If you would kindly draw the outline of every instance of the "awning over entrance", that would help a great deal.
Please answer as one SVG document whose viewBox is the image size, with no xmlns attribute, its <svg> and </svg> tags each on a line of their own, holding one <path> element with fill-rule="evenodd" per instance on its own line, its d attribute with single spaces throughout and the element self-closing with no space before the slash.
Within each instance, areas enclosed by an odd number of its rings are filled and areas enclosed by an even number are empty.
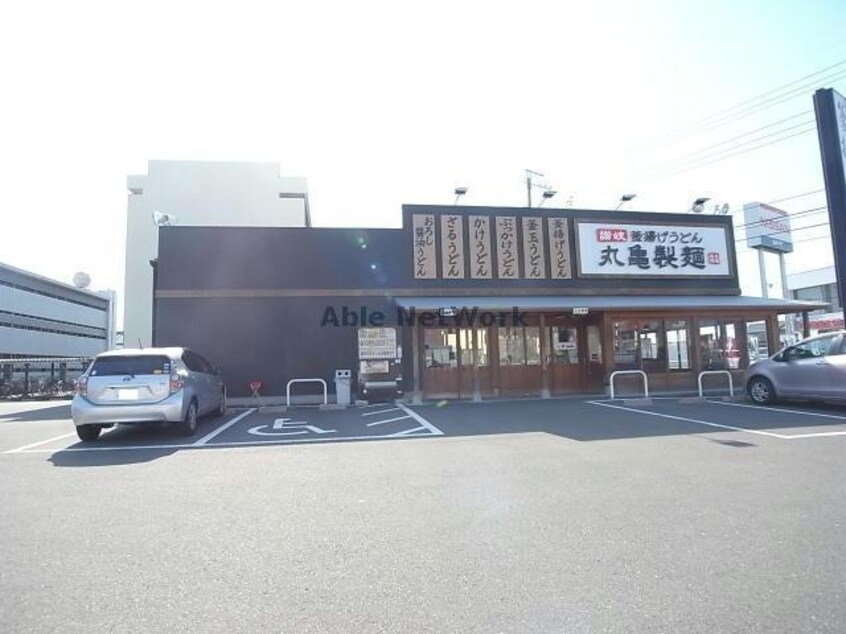
<svg viewBox="0 0 846 634">
<path fill-rule="evenodd" d="M 591 311 L 610 310 L 763 310 L 781 313 L 794 313 L 827 308 L 827 303 L 743 296 L 711 296 L 707 295 L 689 296 L 670 295 L 622 296 L 618 295 L 568 296 L 557 295 L 543 296 L 505 296 L 396 297 L 395 301 L 401 308 L 433 311 L 458 308 L 477 308 L 482 311 L 509 310 L 515 307 L 524 311 L 572 310 L 576 308 L 585 308 Z"/>
</svg>

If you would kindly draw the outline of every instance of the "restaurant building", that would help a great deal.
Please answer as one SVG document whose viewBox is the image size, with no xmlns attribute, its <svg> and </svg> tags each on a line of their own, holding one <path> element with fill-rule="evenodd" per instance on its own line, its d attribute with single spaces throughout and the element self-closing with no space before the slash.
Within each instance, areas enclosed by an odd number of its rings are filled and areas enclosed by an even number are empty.
<svg viewBox="0 0 846 634">
<path fill-rule="evenodd" d="M 615 369 L 646 371 L 652 390 L 694 389 L 700 370 L 729 370 L 740 379 L 749 362 L 776 350 L 779 339 L 778 315 L 814 310 L 823 304 L 741 296 L 731 217 L 586 210 L 405 205 L 401 229 L 205 227 L 161 227 L 154 297 L 154 344 L 194 347 L 223 369 L 231 396 L 248 396 L 250 381 L 261 381 L 264 395 L 284 395 L 289 379 L 322 377 L 331 387 L 335 369 L 352 369 L 359 397 L 403 394 L 410 399 L 484 398 L 602 393 Z"/>
</svg>

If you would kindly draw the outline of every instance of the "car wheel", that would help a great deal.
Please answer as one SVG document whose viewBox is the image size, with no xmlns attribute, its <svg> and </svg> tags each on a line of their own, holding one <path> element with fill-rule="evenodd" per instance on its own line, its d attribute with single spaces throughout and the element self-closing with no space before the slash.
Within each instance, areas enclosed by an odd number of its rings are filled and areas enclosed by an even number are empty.
<svg viewBox="0 0 846 634">
<path fill-rule="evenodd" d="M 757 376 L 751 378 L 747 384 L 747 392 L 751 400 L 755 403 L 761 405 L 769 404 L 774 402 L 776 398 L 775 391 L 771 381 L 763 377 Z"/>
<path fill-rule="evenodd" d="M 185 418 L 179 426 L 179 433 L 184 436 L 193 436 L 196 430 L 198 417 L 198 409 L 196 400 L 192 400 L 186 413 Z"/>
<path fill-rule="evenodd" d="M 85 442 L 97 440 L 101 432 L 101 427 L 98 425 L 81 425 L 76 427 L 76 432 L 80 440 Z"/>
<path fill-rule="evenodd" d="M 217 410 L 215 410 L 215 416 L 220 417 L 225 416 L 227 407 L 227 395 L 225 387 L 222 391 L 219 406 Z"/>
</svg>

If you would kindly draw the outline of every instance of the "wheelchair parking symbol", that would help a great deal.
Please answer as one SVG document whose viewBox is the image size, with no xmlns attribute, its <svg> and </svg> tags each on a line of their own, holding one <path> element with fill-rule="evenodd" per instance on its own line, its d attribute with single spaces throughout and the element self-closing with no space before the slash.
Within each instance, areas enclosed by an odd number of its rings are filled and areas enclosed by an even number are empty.
<svg viewBox="0 0 846 634">
<path fill-rule="evenodd" d="M 308 424 L 306 421 L 294 421 L 291 419 L 281 418 L 275 420 L 272 425 L 262 425 L 251 428 L 247 431 L 251 434 L 261 436 L 269 436 L 273 437 L 299 435 L 311 433 L 320 435 L 334 433 L 338 430 L 330 429 L 324 429 L 317 426 Z"/>
</svg>

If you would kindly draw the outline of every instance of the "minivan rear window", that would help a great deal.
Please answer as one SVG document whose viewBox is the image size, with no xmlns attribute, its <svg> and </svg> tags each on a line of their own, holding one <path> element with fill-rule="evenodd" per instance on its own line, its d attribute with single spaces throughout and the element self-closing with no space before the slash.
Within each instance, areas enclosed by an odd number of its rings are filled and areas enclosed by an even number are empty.
<svg viewBox="0 0 846 634">
<path fill-rule="evenodd" d="M 90 376 L 145 375 L 152 375 L 171 374 L 171 362 L 168 357 L 160 355 L 139 355 L 137 356 L 125 356 L 103 357 L 95 360 L 90 371 Z"/>
</svg>

